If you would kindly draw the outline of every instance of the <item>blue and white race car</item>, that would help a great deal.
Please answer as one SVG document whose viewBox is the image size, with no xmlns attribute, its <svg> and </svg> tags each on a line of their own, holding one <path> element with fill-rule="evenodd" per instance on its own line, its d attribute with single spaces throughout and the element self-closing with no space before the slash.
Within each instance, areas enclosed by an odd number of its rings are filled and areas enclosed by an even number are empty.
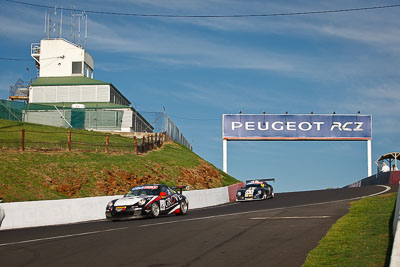
<svg viewBox="0 0 400 267">
<path fill-rule="evenodd" d="M 275 182 L 275 178 L 271 178 L 269 179 L 247 180 L 246 182 L 246 186 L 238 190 L 236 194 L 236 200 L 239 201 L 263 200 L 265 199 L 272 198 L 274 197 L 274 193 L 273 188 L 270 184 L 267 183 L 267 181 L 271 181 Z"/>
</svg>

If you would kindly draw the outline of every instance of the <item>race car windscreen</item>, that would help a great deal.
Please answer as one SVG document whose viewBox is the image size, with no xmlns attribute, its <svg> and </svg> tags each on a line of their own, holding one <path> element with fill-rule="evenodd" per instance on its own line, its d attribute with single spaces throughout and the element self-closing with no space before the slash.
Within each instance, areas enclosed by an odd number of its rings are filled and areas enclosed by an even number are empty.
<svg viewBox="0 0 400 267">
<path fill-rule="evenodd" d="M 137 196 L 141 196 L 158 195 L 160 192 L 158 186 L 149 186 L 145 187 L 138 187 L 132 188 L 130 192 L 129 192 L 124 196 L 128 197 Z"/>
<path fill-rule="evenodd" d="M 260 184 L 248 183 L 250 184 L 246 184 L 246 188 L 258 187 L 256 188 L 261 187 L 263 186 Z"/>
</svg>

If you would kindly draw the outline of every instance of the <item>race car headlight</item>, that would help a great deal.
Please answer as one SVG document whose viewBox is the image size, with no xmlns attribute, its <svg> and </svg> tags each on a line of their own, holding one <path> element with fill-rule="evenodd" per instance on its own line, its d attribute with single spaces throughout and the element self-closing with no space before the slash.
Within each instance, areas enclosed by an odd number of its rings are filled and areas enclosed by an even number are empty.
<svg viewBox="0 0 400 267">
<path fill-rule="evenodd" d="M 237 196 L 241 196 L 241 192 L 239 192 L 241 191 L 237 192 Z"/>
<path fill-rule="evenodd" d="M 107 209 L 111 208 L 113 206 L 113 202 L 112 201 L 107 204 Z"/>
<path fill-rule="evenodd" d="M 145 204 L 146 202 L 146 200 L 144 199 L 142 199 L 138 201 L 138 205 L 141 206 Z"/>
</svg>

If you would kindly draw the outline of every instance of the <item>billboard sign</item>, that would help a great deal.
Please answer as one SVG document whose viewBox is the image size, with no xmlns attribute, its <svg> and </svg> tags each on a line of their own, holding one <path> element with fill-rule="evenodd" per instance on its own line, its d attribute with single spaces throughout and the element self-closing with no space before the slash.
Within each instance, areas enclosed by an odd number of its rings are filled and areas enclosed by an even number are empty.
<svg viewBox="0 0 400 267">
<path fill-rule="evenodd" d="M 223 139 L 226 140 L 372 140 L 372 120 L 371 115 L 341 115 L 333 114 L 329 115 L 311 114 L 298 115 L 280 114 L 223 114 Z"/>
</svg>

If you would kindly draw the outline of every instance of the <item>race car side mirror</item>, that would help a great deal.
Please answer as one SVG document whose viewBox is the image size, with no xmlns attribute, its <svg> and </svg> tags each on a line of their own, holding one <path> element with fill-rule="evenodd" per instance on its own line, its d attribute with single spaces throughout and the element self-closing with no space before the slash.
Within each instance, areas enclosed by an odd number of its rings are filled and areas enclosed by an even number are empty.
<svg viewBox="0 0 400 267">
<path fill-rule="evenodd" d="M 162 197 L 164 197 L 168 195 L 164 192 L 161 192 L 159 196 Z"/>
</svg>

